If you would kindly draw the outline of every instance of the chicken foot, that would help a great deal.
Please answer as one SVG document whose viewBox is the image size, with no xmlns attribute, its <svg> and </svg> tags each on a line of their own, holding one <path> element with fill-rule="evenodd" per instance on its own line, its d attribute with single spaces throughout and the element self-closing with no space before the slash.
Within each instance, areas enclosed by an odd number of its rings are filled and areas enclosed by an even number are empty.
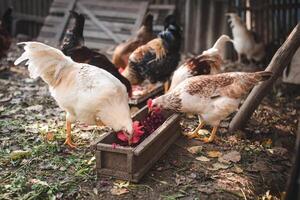
<svg viewBox="0 0 300 200">
<path fill-rule="evenodd" d="M 64 143 L 65 144 L 72 148 L 74 148 L 77 146 L 72 142 L 71 135 L 71 121 L 70 123 L 67 119 L 66 121 L 66 139 Z"/>
<path fill-rule="evenodd" d="M 218 126 L 214 126 L 211 133 L 210 137 L 206 137 L 201 139 L 203 142 L 208 143 L 212 142 L 216 136 L 216 131 L 217 133 Z"/>
<path fill-rule="evenodd" d="M 198 131 L 206 124 L 202 121 L 200 122 L 199 123 L 199 124 L 197 128 L 193 131 L 186 134 L 187 135 L 189 139 L 196 138 L 200 138 L 199 133 L 198 135 Z"/>
</svg>

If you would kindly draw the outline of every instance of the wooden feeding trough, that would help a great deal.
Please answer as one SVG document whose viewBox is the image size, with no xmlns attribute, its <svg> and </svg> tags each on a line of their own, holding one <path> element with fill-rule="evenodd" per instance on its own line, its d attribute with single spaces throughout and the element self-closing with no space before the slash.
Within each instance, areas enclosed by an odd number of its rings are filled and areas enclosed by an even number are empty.
<svg viewBox="0 0 300 200">
<path fill-rule="evenodd" d="M 138 182 L 142 177 L 167 150 L 174 141 L 180 136 L 181 130 L 179 122 L 180 119 L 179 114 L 173 114 L 169 112 L 165 112 L 162 114 L 166 117 L 166 121 L 157 129 L 136 147 L 129 147 L 119 146 L 113 147 L 112 143 L 116 143 L 117 139 L 116 134 L 108 133 L 104 134 L 95 145 L 96 151 L 96 166 L 98 175 L 112 176 L 113 177 L 134 182 Z M 146 117 L 148 110 L 146 106 L 134 116 L 134 120 L 140 120 Z"/>
<path fill-rule="evenodd" d="M 129 105 L 132 107 L 136 107 L 141 108 L 145 106 L 147 101 L 149 98 L 153 98 L 157 96 L 159 96 L 163 94 L 164 90 L 163 84 L 157 84 L 154 89 L 153 89 L 149 92 L 148 92 L 143 95 L 139 95 L 137 96 L 133 95 L 129 100 Z"/>
</svg>

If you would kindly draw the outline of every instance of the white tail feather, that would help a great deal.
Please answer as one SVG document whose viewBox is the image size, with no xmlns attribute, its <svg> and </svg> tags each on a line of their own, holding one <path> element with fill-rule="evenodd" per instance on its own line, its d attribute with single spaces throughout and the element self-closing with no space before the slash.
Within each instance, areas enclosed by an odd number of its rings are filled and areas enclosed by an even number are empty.
<svg viewBox="0 0 300 200">
<path fill-rule="evenodd" d="M 54 71 L 56 73 L 53 75 L 57 75 L 61 68 L 67 65 L 70 65 L 74 63 L 71 58 L 66 56 L 59 50 L 55 48 L 49 46 L 42 43 L 36 42 L 21 42 L 23 43 L 18 43 L 18 45 L 25 45 L 24 48 L 25 52 L 14 62 L 15 66 L 26 60 L 29 60 L 24 64 L 28 65 L 28 69 L 30 73 L 30 77 L 32 78 L 36 78 L 43 75 L 45 73 L 50 71 Z"/>
</svg>

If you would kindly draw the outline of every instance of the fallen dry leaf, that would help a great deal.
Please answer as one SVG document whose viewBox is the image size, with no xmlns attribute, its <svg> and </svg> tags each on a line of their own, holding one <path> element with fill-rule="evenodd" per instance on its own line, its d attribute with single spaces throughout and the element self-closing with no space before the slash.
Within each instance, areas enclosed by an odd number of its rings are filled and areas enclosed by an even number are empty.
<svg viewBox="0 0 300 200">
<path fill-rule="evenodd" d="M 264 140 L 262 143 L 262 147 L 263 146 L 266 148 L 271 148 L 272 144 L 272 140 L 270 139 L 266 139 L 268 140 Z"/>
<path fill-rule="evenodd" d="M 53 141 L 54 139 L 54 133 L 52 132 L 47 132 L 46 135 L 46 140 L 49 141 Z"/>
<path fill-rule="evenodd" d="M 129 192 L 128 189 L 124 188 L 112 188 L 110 191 L 112 195 L 119 195 L 117 196 L 128 193 Z"/>
<path fill-rule="evenodd" d="M 120 188 L 125 188 L 129 186 L 130 184 L 130 182 L 128 181 L 118 180 L 113 183 L 115 187 Z"/>
<path fill-rule="evenodd" d="M 203 148 L 202 146 L 194 146 L 187 148 L 188 151 L 193 154 L 197 154 L 201 152 Z"/>
<path fill-rule="evenodd" d="M 235 163 L 240 161 L 241 160 L 241 156 L 239 152 L 235 151 L 230 151 L 232 152 L 227 153 L 220 157 L 218 159 L 219 162 L 226 163 L 234 162 Z"/>
<path fill-rule="evenodd" d="M 213 166 L 206 169 L 213 171 L 216 171 L 220 169 L 226 169 L 230 167 L 231 166 L 221 163 L 218 162 L 211 165 Z"/>
<path fill-rule="evenodd" d="M 211 151 L 207 152 L 208 157 L 215 158 L 219 157 L 223 154 L 221 152 L 217 151 Z"/>
<path fill-rule="evenodd" d="M 37 184 L 46 186 L 50 186 L 49 185 L 47 182 L 39 180 L 40 179 L 30 179 L 29 182 L 33 184 Z"/>
<path fill-rule="evenodd" d="M 199 135 L 206 136 L 210 134 L 210 132 L 208 130 L 204 129 L 200 129 L 198 132 Z"/>
<path fill-rule="evenodd" d="M 218 163 L 215 163 L 211 166 L 213 167 L 208 168 L 208 170 L 214 171 L 222 169 L 226 169 L 230 167 L 231 166 L 222 163 L 216 162 Z"/>
<path fill-rule="evenodd" d="M 243 169 L 238 166 L 235 165 L 234 167 L 234 171 L 237 173 L 242 173 L 243 171 Z"/>
<path fill-rule="evenodd" d="M 204 162 L 209 162 L 210 160 L 210 159 L 204 156 L 199 156 L 201 157 L 196 157 L 196 160 Z"/>
<path fill-rule="evenodd" d="M 177 186 L 181 184 L 185 183 L 186 179 L 185 176 L 182 176 L 178 174 L 176 174 L 175 182 Z"/>
</svg>

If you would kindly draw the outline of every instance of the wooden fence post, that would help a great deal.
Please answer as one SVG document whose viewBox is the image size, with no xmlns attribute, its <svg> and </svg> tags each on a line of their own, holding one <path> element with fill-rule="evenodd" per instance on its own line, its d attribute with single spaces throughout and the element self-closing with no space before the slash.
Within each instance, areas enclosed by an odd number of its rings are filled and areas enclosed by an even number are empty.
<svg viewBox="0 0 300 200">
<path fill-rule="evenodd" d="M 270 71 L 274 73 L 270 80 L 266 81 L 255 87 L 253 89 L 237 113 L 232 120 L 229 127 L 229 131 L 234 131 L 241 128 L 247 121 L 251 116 L 254 111 L 271 88 L 273 84 L 276 80 L 282 73 L 284 69 L 290 62 L 294 54 L 300 45 L 300 24 L 299 22 L 290 34 L 284 43 L 277 51 L 273 57 L 270 63 L 266 69 L 266 71 Z"/>
</svg>

